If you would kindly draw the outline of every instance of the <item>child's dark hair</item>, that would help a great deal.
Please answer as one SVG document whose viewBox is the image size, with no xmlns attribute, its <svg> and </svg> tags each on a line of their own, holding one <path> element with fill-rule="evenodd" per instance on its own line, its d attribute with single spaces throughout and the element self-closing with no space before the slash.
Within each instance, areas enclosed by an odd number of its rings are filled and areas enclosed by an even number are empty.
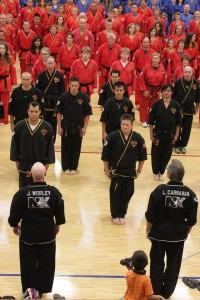
<svg viewBox="0 0 200 300">
<path fill-rule="evenodd" d="M 133 266 L 135 270 L 140 271 L 142 270 L 147 266 L 148 262 L 148 258 L 145 252 L 141 250 L 139 250 L 134 252 L 132 258 L 131 257 L 132 265 Z"/>
</svg>

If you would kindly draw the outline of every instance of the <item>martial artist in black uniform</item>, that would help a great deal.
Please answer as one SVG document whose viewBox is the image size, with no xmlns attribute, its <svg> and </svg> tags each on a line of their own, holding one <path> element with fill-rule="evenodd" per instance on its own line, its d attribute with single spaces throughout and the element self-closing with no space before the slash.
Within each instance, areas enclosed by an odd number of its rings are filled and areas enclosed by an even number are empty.
<svg viewBox="0 0 200 300">
<path fill-rule="evenodd" d="M 10 115 L 11 127 L 11 131 L 13 131 L 14 127 L 15 124 L 20 121 L 28 117 L 27 111 L 28 107 L 28 104 L 33 101 L 36 101 L 40 103 L 41 109 L 41 115 L 45 114 L 44 113 L 44 102 L 43 95 L 41 91 L 35 87 L 31 85 L 32 77 L 30 73 L 26 72 L 23 72 L 21 78 L 22 76 L 22 84 L 13 90 L 9 104 L 9 108 L 8 113 Z"/>
<path fill-rule="evenodd" d="M 11 160 L 16 162 L 19 173 L 19 186 L 20 188 L 27 185 L 32 182 L 32 178 L 30 172 L 32 165 L 36 162 L 40 162 L 44 164 L 48 169 L 48 165 L 55 162 L 54 143 L 54 139 L 52 127 L 49 123 L 39 118 L 41 112 L 39 103 L 35 101 L 30 103 L 29 102 L 28 113 L 29 118 L 24 120 L 20 121 L 15 125 L 11 143 L 10 158 Z"/>
<path fill-rule="evenodd" d="M 101 115 L 100 122 L 102 122 L 102 139 L 105 141 L 108 134 L 116 130 L 120 129 L 120 118 L 124 113 L 130 114 L 134 117 L 134 107 L 132 102 L 128 98 L 124 97 L 125 90 L 125 86 L 122 82 L 118 82 L 114 84 L 114 92 L 115 96 L 112 97 L 107 100 L 105 104 Z"/>
<path fill-rule="evenodd" d="M 151 241 L 150 260 L 150 276 L 154 293 L 162 295 L 164 298 L 168 299 L 174 292 L 177 282 L 181 265 L 184 243 L 193 226 L 197 223 L 197 214 L 198 200 L 195 194 L 191 189 L 184 185 L 182 181 L 184 176 L 184 168 L 181 162 L 177 160 L 172 160 L 168 166 L 168 170 L 167 174 L 170 181 L 166 184 L 160 185 L 151 193 L 148 206 L 146 213 L 147 226 L 146 230 L 147 236 Z M 166 256 L 166 268 L 165 265 L 165 254 Z"/>
<path fill-rule="evenodd" d="M 58 132 L 61 137 L 61 160 L 62 168 L 66 175 L 75 175 L 78 167 L 83 135 L 85 135 L 90 115 L 92 115 L 92 111 L 89 98 L 85 93 L 79 91 L 79 79 L 75 77 L 71 77 L 69 81 L 69 92 L 64 93 L 59 99 L 57 105 L 57 112 Z"/>
<path fill-rule="evenodd" d="M 124 224 L 125 221 L 124 218 L 127 212 L 129 202 L 134 192 L 134 179 L 138 177 L 139 173 L 141 173 L 144 162 L 147 158 L 147 154 L 145 142 L 141 135 L 132 130 L 133 121 L 134 119 L 132 115 L 128 114 L 124 114 L 121 118 L 121 130 L 115 131 L 108 135 L 107 139 L 104 144 L 102 155 L 102 159 L 104 162 L 104 166 L 105 172 L 107 176 L 111 177 L 110 194 L 110 205 L 111 215 L 115 224 Z M 138 167 L 136 172 L 136 164 L 138 160 L 139 162 Z"/>
<path fill-rule="evenodd" d="M 192 77 L 192 68 L 188 66 L 184 68 L 184 76 L 176 81 L 174 85 L 174 90 L 173 97 L 181 106 L 183 117 L 182 124 L 179 137 L 177 141 L 174 146 L 175 147 L 174 151 L 178 154 L 185 154 L 187 145 L 189 141 L 192 125 L 193 120 L 193 116 L 197 113 L 199 109 L 200 97 L 200 86 L 197 80 Z"/>
<path fill-rule="evenodd" d="M 177 138 L 178 138 L 182 119 L 181 108 L 178 102 L 174 101 L 171 97 L 173 92 L 173 88 L 170 84 L 166 84 L 162 86 L 162 99 L 155 102 L 151 108 L 148 121 L 150 132 L 150 139 L 152 140 L 151 157 L 152 168 L 155 180 L 163 180 L 163 176 L 166 167 L 171 157 L 172 152 L 173 148 L 173 142 L 176 142 Z"/>
<path fill-rule="evenodd" d="M 39 299 L 42 295 L 44 293 L 49 293 L 52 291 L 55 269 L 56 235 L 59 231 L 60 225 L 65 223 L 64 204 L 61 193 L 53 186 L 48 185 L 44 182 L 44 178 L 46 171 L 44 166 L 40 163 L 35 163 L 31 170 L 34 182 L 18 191 L 14 196 L 11 204 L 10 215 L 8 221 L 15 234 L 20 236 L 19 245 L 22 289 L 24 294 L 24 299 L 29 299 L 27 288 L 34 288 L 40 295 L 40 297 L 33 299 Z"/>
<path fill-rule="evenodd" d="M 54 135 L 54 140 L 56 140 L 57 125 L 56 114 L 56 104 L 58 99 L 65 90 L 64 85 L 64 81 L 63 76 L 60 71 L 56 70 L 55 67 L 55 59 L 52 57 L 48 57 L 46 64 L 47 68 L 47 69 L 39 74 L 37 84 L 36 82 L 36 86 L 44 95 L 44 103 L 45 107 L 44 120 L 45 120 L 51 124 L 53 129 Z"/>
<path fill-rule="evenodd" d="M 110 81 L 105 83 L 100 91 L 99 96 L 98 105 L 104 106 L 106 101 L 110 98 L 114 96 L 114 84 L 120 80 L 120 71 L 118 70 L 112 70 L 110 75 L 111 79 Z M 124 97 L 128 98 L 128 92 L 126 87 L 125 85 L 125 90 Z"/>
</svg>

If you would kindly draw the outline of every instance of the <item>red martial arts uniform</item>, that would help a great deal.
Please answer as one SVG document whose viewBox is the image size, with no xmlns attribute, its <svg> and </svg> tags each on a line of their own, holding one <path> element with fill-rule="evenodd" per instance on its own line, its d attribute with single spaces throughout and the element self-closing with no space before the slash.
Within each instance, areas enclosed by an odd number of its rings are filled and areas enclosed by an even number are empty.
<svg viewBox="0 0 200 300">
<path fill-rule="evenodd" d="M 157 37 L 154 38 L 154 40 L 150 41 L 150 48 L 154 50 L 154 52 L 158 52 L 158 53 L 162 54 L 163 47 L 163 43 L 162 38 L 161 38 L 157 36 Z"/>
<path fill-rule="evenodd" d="M 12 85 L 16 85 L 17 83 L 16 69 L 15 68 L 14 61 L 12 58 L 12 63 L 8 66 L 6 66 L 2 61 L 0 64 L 0 100 L 2 101 L 4 108 L 4 120 L 3 118 L 0 122 L 6 124 L 8 123 L 8 109 L 10 97 L 10 93 L 12 90 Z"/>
<path fill-rule="evenodd" d="M 116 19 L 114 19 L 112 23 L 112 30 L 118 34 L 118 36 L 121 36 L 122 34 L 122 28 L 120 28 L 120 24 L 118 20 Z M 103 32 L 101 31 L 106 30 L 106 20 L 102 20 L 100 24 L 99 25 L 98 29 L 98 33 Z"/>
<path fill-rule="evenodd" d="M 34 64 L 37 60 L 41 58 L 41 57 L 40 53 L 33 53 L 29 50 L 27 53 L 26 58 L 26 63 L 25 61 L 26 66 L 26 70 L 27 72 L 32 73 L 32 69 Z"/>
<path fill-rule="evenodd" d="M 168 78 L 170 75 L 171 81 L 172 84 L 174 81 L 174 74 L 176 69 L 180 66 L 182 66 L 182 64 L 181 59 L 184 54 L 187 54 L 185 50 L 179 54 L 177 50 L 176 50 L 170 54 L 170 58 L 168 62 L 167 71 Z"/>
<path fill-rule="evenodd" d="M 100 47 L 101 45 L 108 42 L 108 40 L 106 30 L 105 30 L 101 32 L 97 35 L 96 46 L 96 48 Z M 112 31 L 112 33 L 116 35 L 116 40 L 118 40 L 118 34 L 116 32 Z"/>
<path fill-rule="evenodd" d="M 72 15 L 72 8 L 75 8 L 73 7 L 77 8 L 78 11 L 78 9 L 77 5 L 74 4 L 70 5 L 67 3 L 64 5 L 64 9 L 65 13 L 67 16 L 68 17 Z"/>
<path fill-rule="evenodd" d="M 164 19 L 159 17 L 158 20 L 155 19 L 154 16 L 150 16 L 152 17 L 147 18 L 146 23 L 146 27 L 145 32 L 149 32 L 150 28 L 152 28 L 155 24 L 157 21 L 158 21 L 162 23 L 163 27 L 163 32 L 165 32 L 165 23 Z"/>
<path fill-rule="evenodd" d="M 18 15 L 20 11 L 20 5 L 19 0 L 6 0 L 9 2 L 10 8 L 10 12 L 14 18 L 15 20 L 16 21 L 17 21 Z"/>
<path fill-rule="evenodd" d="M 33 82 L 34 86 L 37 81 L 39 75 L 42 71 L 46 70 L 46 63 L 43 62 L 41 58 L 37 60 L 34 64 L 32 68 L 32 73 L 31 71 L 32 77 L 32 84 Z M 57 64 L 55 64 L 55 69 L 57 69 Z"/>
<path fill-rule="evenodd" d="M 45 14 L 43 20 L 43 24 L 45 28 L 45 33 L 48 33 L 51 26 L 55 24 L 57 18 L 56 14 L 52 12 L 50 15 L 46 13 Z"/>
<path fill-rule="evenodd" d="M 80 50 L 80 49 L 77 45 L 73 45 L 71 49 L 69 51 L 66 45 L 64 43 L 59 50 L 57 58 L 57 62 L 60 63 L 60 70 L 64 78 L 65 82 L 65 89 L 67 92 L 68 88 L 69 80 L 69 76 L 71 68 L 73 62 L 79 58 Z"/>
<path fill-rule="evenodd" d="M 132 60 L 134 52 L 138 49 L 140 48 L 141 42 L 138 36 L 136 35 L 133 36 L 133 38 L 129 38 L 131 37 L 127 34 L 123 36 L 120 44 L 122 47 L 126 47 L 130 49 L 130 53 L 131 59 Z"/>
<path fill-rule="evenodd" d="M 175 71 L 174 76 L 174 82 L 178 79 L 183 77 L 184 73 L 184 70 L 182 66 L 178 67 Z M 193 77 L 195 77 L 195 71 L 193 68 Z"/>
<path fill-rule="evenodd" d="M 96 12 L 101 13 L 103 20 L 105 17 L 105 7 L 103 5 L 99 5 L 97 6 L 96 4 L 97 10 L 98 11 Z M 90 6 L 88 9 L 88 12 L 91 11 Z"/>
<path fill-rule="evenodd" d="M 145 35 L 146 31 L 145 33 L 146 27 L 146 21 L 149 17 L 153 16 L 153 14 L 152 10 L 148 7 L 147 7 L 144 9 L 143 9 L 140 7 L 138 7 L 138 13 L 142 15 L 141 30 Z"/>
<path fill-rule="evenodd" d="M 179 35 L 175 34 L 173 34 L 167 38 L 169 39 L 173 39 L 174 43 L 174 48 L 177 49 L 178 49 L 178 41 L 181 39 L 185 39 L 186 37 L 186 35 L 184 34 Z"/>
<path fill-rule="evenodd" d="M 103 18 L 101 13 L 98 13 L 98 12 L 94 15 L 90 12 L 92 11 L 88 11 L 86 14 L 87 18 L 87 22 L 90 26 L 91 30 L 95 37 L 96 39 L 96 34 L 98 30 L 98 27 Z"/>
<path fill-rule="evenodd" d="M 20 32 L 19 30 L 16 40 L 16 51 L 20 53 L 18 55 L 20 62 L 20 64 L 21 74 L 26 71 L 26 55 L 28 51 L 29 51 L 31 47 L 32 41 L 36 36 L 35 32 L 31 30 L 30 30 L 28 34 L 26 34 L 22 29 Z"/>
<path fill-rule="evenodd" d="M 24 19 L 25 20 L 30 22 L 30 24 L 32 23 L 34 18 L 34 14 L 36 13 L 36 9 L 34 8 L 29 9 L 26 7 L 25 7 L 20 10 L 20 14 L 18 20 L 18 26 L 21 30 Z"/>
<path fill-rule="evenodd" d="M 43 25 L 43 22 L 46 15 L 46 9 L 38 6 L 38 7 L 35 8 L 36 12 L 40 15 L 40 20 Z"/>
<path fill-rule="evenodd" d="M 62 45 L 63 45 L 64 41 L 62 36 L 58 34 L 57 33 L 54 37 L 51 33 L 48 33 L 44 38 L 44 46 L 48 47 L 50 49 L 51 53 L 51 55 L 55 57 L 56 59 L 59 50 Z"/>
<path fill-rule="evenodd" d="M 139 13 L 135 16 L 134 17 L 132 13 L 129 13 L 125 15 L 125 28 L 127 28 L 127 26 L 131 23 L 136 24 L 140 24 L 142 23 L 142 19 L 143 19 L 142 15 Z"/>
<path fill-rule="evenodd" d="M 10 43 L 12 45 L 13 45 L 13 41 L 15 38 L 15 32 L 13 32 L 13 28 L 9 25 L 4 26 L 6 27 L 1 27 L 0 25 L 0 30 L 3 31 L 4 31 L 5 37 L 5 42 Z"/>
<path fill-rule="evenodd" d="M 106 42 L 98 48 L 95 59 L 97 63 L 98 70 L 101 71 L 101 75 L 99 78 L 99 91 L 100 91 L 104 83 L 108 81 L 109 80 L 109 76 L 110 68 L 113 62 L 114 62 L 120 58 L 120 54 L 121 46 L 117 44 L 114 44 L 111 50 Z"/>
<path fill-rule="evenodd" d="M 80 86 L 80 91 L 85 92 L 90 98 L 90 95 L 94 93 L 93 89 L 97 87 L 97 65 L 95 61 L 91 59 L 90 59 L 86 65 L 84 64 L 82 59 L 81 58 L 76 60 L 72 63 L 70 74 L 70 78 L 75 76 L 79 78 Z"/>
<path fill-rule="evenodd" d="M 90 48 L 93 54 L 94 52 L 94 37 L 92 33 L 90 31 L 86 30 L 85 31 L 83 35 L 81 37 L 80 32 L 78 27 L 77 29 L 72 32 L 74 35 L 74 44 L 78 45 L 81 50 L 84 46 L 86 46 L 90 47 Z"/>
<path fill-rule="evenodd" d="M 174 48 L 171 52 L 168 48 L 164 48 L 161 59 L 161 61 L 166 71 L 167 75 L 167 82 L 169 83 L 173 83 L 173 81 L 171 77 L 171 68 L 169 67 L 170 63 L 169 64 L 171 54 L 176 50 Z"/>
<path fill-rule="evenodd" d="M 11 8 L 9 3 L 8 2 L 5 4 L 0 3 L 0 14 L 3 14 L 8 15 L 6 14 L 11 13 Z"/>
<path fill-rule="evenodd" d="M 139 84 L 141 93 L 140 110 L 140 120 L 143 124 L 143 122 L 148 122 L 149 111 L 154 102 L 158 100 L 158 94 L 161 90 L 162 85 L 167 83 L 167 75 L 165 70 L 162 64 L 159 64 L 158 68 L 155 70 L 152 64 L 147 64 L 143 69 L 139 77 Z M 147 91 L 149 92 L 149 96 L 144 98 L 143 91 Z"/>
<path fill-rule="evenodd" d="M 145 66 L 151 62 L 151 56 L 155 51 L 152 49 L 150 49 L 145 53 L 142 48 L 137 50 L 136 50 L 134 54 L 133 55 L 133 62 L 135 66 L 136 70 L 136 75 L 138 80 L 138 78 L 142 70 Z M 138 83 L 136 86 L 135 99 L 135 104 L 138 106 L 140 103 L 141 95 Z"/>
<path fill-rule="evenodd" d="M 198 53 L 199 55 L 198 51 L 198 47 L 196 43 L 195 46 L 196 47 L 193 47 L 185 48 L 186 53 L 190 56 L 191 60 L 191 67 L 195 69 L 193 70 L 197 70 L 197 63 Z"/>
<path fill-rule="evenodd" d="M 182 28 L 182 33 L 185 33 L 185 26 L 184 22 L 180 21 L 181 22 L 172 21 L 174 22 L 171 22 L 169 30 L 168 36 L 172 36 L 170 35 L 175 34 L 175 30 L 177 26 L 182 26 L 183 30 Z"/>
<path fill-rule="evenodd" d="M 77 22 L 77 17 L 69 16 L 66 21 L 66 25 L 69 31 L 73 31 L 72 28 L 75 22 Z"/>
<path fill-rule="evenodd" d="M 136 82 L 136 73 L 134 63 L 130 62 L 129 61 L 125 67 L 123 66 L 121 61 L 119 60 L 117 61 L 115 61 L 111 66 L 111 70 L 119 70 L 120 72 L 120 81 L 121 81 L 126 85 L 128 92 L 128 97 L 130 97 L 135 90 Z"/>
<path fill-rule="evenodd" d="M 45 34 L 45 29 L 44 25 L 40 22 L 37 27 L 36 27 L 34 23 L 31 24 L 31 30 L 33 30 L 36 34 L 38 36 L 43 38 Z"/>
</svg>

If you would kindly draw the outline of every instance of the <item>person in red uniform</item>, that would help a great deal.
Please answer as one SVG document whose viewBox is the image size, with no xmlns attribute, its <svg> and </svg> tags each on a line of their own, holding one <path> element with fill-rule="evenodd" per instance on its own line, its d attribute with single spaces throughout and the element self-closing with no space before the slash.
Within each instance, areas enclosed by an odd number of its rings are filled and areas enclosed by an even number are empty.
<svg viewBox="0 0 200 300">
<path fill-rule="evenodd" d="M 5 14 L 0 14 L 0 30 L 3 30 L 5 34 L 5 42 L 7 42 L 12 45 L 13 45 L 14 34 L 12 27 L 6 23 L 7 19 Z"/>
<path fill-rule="evenodd" d="M 198 51 L 198 47 L 196 43 L 195 44 L 196 37 L 194 33 L 190 32 L 191 33 L 187 33 L 185 41 L 185 49 L 186 53 L 190 56 L 191 60 L 191 66 L 196 72 L 197 70 L 197 63 Z"/>
<path fill-rule="evenodd" d="M 116 36 L 116 40 L 118 40 L 118 34 L 112 30 L 112 26 L 113 20 L 112 20 L 108 18 L 107 20 L 106 18 L 106 29 L 100 32 L 97 36 L 96 44 L 96 48 L 100 47 L 103 44 L 108 42 L 108 34 L 110 33 L 114 33 Z"/>
<path fill-rule="evenodd" d="M 103 18 L 105 18 L 105 7 L 104 6 L 100 4 L 100 0 L 94 0 L 92 1 L 96 4 L 97 10 L 97 12 L 101 13 Z"/>
<path fill-rule="evenodd" d="M 156 52 L 155 51 L 152 55 L 152 62 L 144 67 L 139 77 L 139 82 L 141 94 L 140 109 L 140 120 L 142 123 L 142 127 L 147 127 L 147 123 L 150 109 L 154 102 L 157 101 L 161 94 L 161 88 L 163 84 L 167 83 L 167 75 L 165 70 L 163 66 L 160 62 L 160 54 Z"/>
<path fill-rule="evenodd" d="M 191 60 L 190 56 L 188 54 L 184 54 L 181 59 L 182 65 L 178 67 L 175 71 L 174 76 L 174 82 L 178 79 L 182 77 L 183 77 L 184 73 L 184 68 L 188 66 L 190 66 Z M 195 77 L 195 71 L 193 68 L 193 77 Z"/>
<path fill-rule="evenodd" d="M 185 26 L 184 22 L 181 21 L 181 16 L 180 12 L 176 12 L 174 15 L 174 21 L 171 22 L 169 30 L 169 34 L 168 35 L 170 36 L 175 33 L 175 30 L 178 25 L 182 26 L 183 30 L 183 33 L 185 33 Z"/>
<path fill-rule="evenodd" d="M 155 23 L 159 21 L 160 22 L 162 23 L 164 31 L 165 31 L 165 20 L 160 17 L 160 12 L 159 8 L 156 7 L 153 11 L 153 16 L 149 16 L 151 17 L 147 18 L 146 23 L 146 27 L 145 32 L 149 32 L 150 28 L 152 28 L 155 24 Z"/>
<path fill-rule="evenodd" d="M 51 53 L 52 56 L 56 58 L 59 50 L 61 46 L 62 46 L 64 42 L 63 37 L 59 34 L 57 33 L 57 29 L 56 25 L 52 25 L 50 29 L 50 31 L 46 36 L 45 34 L 44 41 L 44 46 L 48 47 L 50 49 Z"/>
<path fill-rule="evenodd" d="M 172 39 L 173 39 L 174 43 L 174 46 L 177 50 L 178 46 L 178 41 L 181 39 L 185 39 L 186 37 L 186 36 L 183 29 L 182 25 L 177 25 L 173 34 L 168 37 Z"/>
<path fill-rule="evenodd" d="M 130 51 L 128 48 L 125 47 L 121 49 L 120 54 L 120 60 L 115 61 L 111 66 L 111 72 L 112 70 L 116 70 L 120 71 L 120 81 L 121 81 L 126 85 L 128 92 L 128 97 L 129 99 L 131 95 L 134 94 L 136 83 L 136 75 L 134 63 L 129 61 Z"/>
<path fill-rule="evenodd" d="M 152 27 L 149 31 L 148 35 L 150 42 L 150 48 L 151 48 L 155 51 L 161 54 L 162 54 L 163 47 L 163 43 L 161 38 L 157 36 L 156 35 L 156 31 L 155 27 Z"/>
<path fill-rule="evenodd" d="M 86 22 L 86 29 L 90 31 L 91 31 L 90 25 L 87 23 L 87 17 L 85 13 L 83 12 L 81 12 L 78 16 L 76 20 L 74 22 L 70 31 L 72 31 L 72 33 L 75 29 L 80 28 L 80 23 L 81 19 L 84 19 Z"/>
<path fill-rule="evenodd" d="M 95 60 L 96 60 L 98 68 L 99 80 L 99 91 L 100 91 L 104 83 L 108 81 L 109 77 L 110 68 L 113 62 L 119 59 L 120 58 L 120 54 L 121 46 L 117 44 L 116 43 L 116 35 L 112 33 L 111 32 L 108 36 L 108 43 L 106 43 L 100 46 L 97 51 Z"/>
<path fill-rule="evenodd" d="M 12 56 L 15 62 L 15 53 L 13 48 L 11 44 L 7 42 L 5 43 L 7 43 L 9 51 Z M 0 41 L 1 41 L 5 42 L 5 35 L 4 31 L 0 30 Z"/>
<path fill-rule="evenodd" d="M 79 47 L 81 50 L 84 46 L 88 46 L 91 50 L 93 54 L 94 52 L 94 37 L 91 31 L 87 30 L 86 27 L 86 20 L 82 18 L 81 18 L 79 22 L 80 27 L 78 28 L 73 31 L 74 37 L 74 43 L 79 46 Z"/>
<path fill-rule="evenodd" d="M 68 32 L 66 36 L 66 43 L 60 47 L 57 58 L 58 66 L 58 67 L 61 71 L 62 74 L 64 78 L 65 84 L 65 91 L 69 90 L 68 89 L 69 81 L 69 76 L 71 68 L 73 62 L 79 58 L 80 50 L 80 48 L 76 45 L 74 43 L 74 37 L 73 33 L 69 32 Z"/>
<path fill-rule="evenodd" d="M 18 16 L 20 11 L 20 4 L 19 0 L 8 0 L 10 7 L 10 12 L 14 18 L 17 24 L 18 20 Z"/>
<path fill-rule="evenodd" d="M 43 23 L 45 27 L 45 33 L 48 33 L 52 25 L 54 25 L 56 21 L 57 17 L 55 13 L 53 12 L 52 11 L 52 3 L 50 2 L 48 2 L 46 6 L 46 12 L 44 16 L 42 24 Z"/>
<path fill-rule="evenodd" d="M 66 25 L 69 31 L 72 31 L 72 28 L 78 17 L 78 7 L 72 7 L 71 15 L 67 18 L 66 23 Z"/>
<path fill-rule="evenodd" d="M 36 84 L 39 74 L 46 69 L 46 63 L 47 59 L 51 54 L 50 49 L 46 47 L 43 47 L 41 50 L 41 58 L 38 59 L 34 64 L 32 68 L 32 73 L 31 71 L 32 77 L 32 82 L 35 87 L 35 85 Z"/>
<path fill-rule="evenodd" d="M 35 32 L 37 36 L 42 37 L 44 37 L 45 33 L 45 28 L 41 21 L 41 17 L 39 13 L 35 13 L 33 21 L 31 24 L 31 29 Z"/>
<path fill-rule="evenodd" d="M 1 0 L 0 5 L 0 13 L 6 14 L 11 13 L 11 8 L 9 2 L 5 0 Z"/>
<path fill-rule="evenodd" d="M 123 47 L 129 48 L 130 50 L 130 59 L 132 62 L 133 55 L 136 50 L 140 48 L 141 42 L 139 38 L 136 34 L 136 32 L 135 25 L 131 23 L 131 24 L 128 25 L 126 29 L 126 33 L 127 34 L 123 35 L 120 45 Z"/>
<path fill-rule="evenodd" d="M 27 0 L 27 6 L 23 8 L 20 10 L 20 14 L 18 20 L 18 27 L 22 29 L 23 21 L 25 21 L 25 20 L 30 22 L 30 25 L 33 21 L 34 15 L 36 13 L 36 9 L 33 6 L 33 0 Z"/>
<path fill-rule="evenodd" d="M 193 32 L 195 34 L 196 38 L 196 42 L 198 45 L 199 50 L 200 48 L 200 10 L 199 12 L 198 10 L 194 12 L 194 20 L 191 20 L 188 26 L 188 28 L 187 32 L 190 33 L 188 32 Z"/>
<path fill-rule="evenodd" d="M 26 59 L 26 71 L 30 73 L 32 72 L 32 68 L 35 62 L 40 58 L 41 58 L 40 52 L 43 47 L 43 42 L 41 37 L 37 37 L 33 39 L 32 42 L 30 50 L 27 52 Z"/>
<path fill-rule="evenodd" d="M 86 13 L 87 19 L 87 21 L 90 26 L 92 33 L 94 35 L 94 39 L 96 43 L 96 37 L 98 29 L 99 23 L 101 22 L 103 18 L 101 13 L 97 11 L 97 7 L 95 3 L 92 3 L 89 8 L 88 12 Z"/>
<path fill-rule="evenodd" d="M 26 71 L 26 56 L 31 47 L 32 41 L 36 36 L 35 32 L 30 29 L 30 25 L 29 21 L 23 21 L 23 26 L 22 24 L 23 29 L 20 31 L 18 33 L 16 40 L 16 51 L 18 52 L 18 56 L 20 61 L 20 66 L 21 74 Z"/>
<path fill-rule="evenodd" d="M 112 20 L 112 30 L 117 33 L 118 36 L 122 35 L 121 34 L 120 21 L 118 19 L 114 19 L 113 9 L 109 9 L 108 12 L 108 18 Z M 99 33 L 106 29 L 106 20 L 102 20 L 99 25 L 98 29 L 98 33 Z"/>
<path fill-rule="evenodd" d="M 92 59 L 91 58 L 91 49 L 88 47 L 83 47 L 81 50 L 81 58 L 75 60 L 72 64 L 69 78 L 75 77 L 79 78 L 80 86 L 80 91 L 86 93 L 90 99 L 90 95 L 94 93 L 93 89 L 97 87 L 97 66 L 96 62 Z"/>
<path fill-rule="evenodd" d="M 64 42 L 66 39 L 66 34 L 68 31 L 68 29 L 65 23 L 65 20 L 63 16 L 59 16 L 56 21 L 57 29 L 57 33 L 62 36 Z"/>
<path fill-rule="evenodd" d="M 4 108 L 4 119 L 1 119 L 1 124 L 3 125 L 8 123 L 8 108 L 10 97 L 10 93 L 12 90 L 12 85 L 16 85 L 17 83 L 16 69 L 15 68 L 14 61 L 8 50 L 8 46 L 5 42 L 1 41 L 0 42 L 0 99 L 3 104 Z"/>
<path fill-rule="evenodd" d="M 38 0 L 37 3 L 36 9 L 36 13 L 37 13 L 39 14 L 41 18 L 41 22 L 43 23 L 44 18 L 46 14 L 46 0 Z"/>
<path fill-rule="evenodd" d="M 69 1 L 65 4 L 64 5 L 64 9 L 65 13 L 67 16 L 68 17 L 72 15 L 72 10 L 74 7 L 77 8 L 77 12 L 78 10 L 77 4 L 76 6 L 73 2 L 73 0 L 67 0 Z"/>
<path fill-rule="evenodd" d="M 167 73 L 167 79 L 168 77 L 167 81 L 168 83 L 172 83 L 171 71 L 170 70 L 169 66 L 169 62 L 171 54 L 175 52 L 174 46 L 174 42 L 173 39 L 168 39 L 167 46 L 167 47 L 163 49 L 162 55 L 162 59 L 161 63 L 162 62 L 165 69 Z"/>
<path fill-rule="evenodd" d="M 186 52 L 184 48 L 184 39 L 180 39 L 178 42 L 178 49 L 174 51 L 170 54 L 170 57 L 168 63 L 167 70 L 168 78 L 170 75 L 171 81 L 172 84 L 174 81 L 174 75 L 175 71 L 178 67 L 182 65 L 181 60 L 181 59 Z"/>
<path fill-rule="evenodd" d="M 141 0 L 140 2 L 140 6 L 138 8 L 138 13 L 142 15 L 141 30 L 143 33 L 147 33 L 145 32 L 146 26 L 146 21 L 149 17 L 153 16 L 152 10 L 148 7 L 147 6 L 147 1 L 145 0 Z"/>
<path fill-rule="evenodd" d="M 137 24 L 139 23 L 140 25 L 142 22 L 143 17 L 142 16 L 139 12 L 138 14 L 138 8 L 137 4 L 133 4 L 132 7 L 132 11 L 129 13 L 125 15 L 125 29 L 130 23 Z"/>
<path fill-rule="evenodd" d="M 142 42 L 142 44 L 141 48 L 135 51 L 133 55 L 133 62 L 135 66 L 136 70 L 136 76 L 138 80 L 138 78 L 142 70 L 145 66 L 151 62 L 151 56 L 154 52 L 154 50 L 150 48 L 150 42 L 148 38 L 144 38 Z M 136 110 L 137 109 L 139 109 L 141 97 L 141 94 L 138 83 L 136 86 L 135 99 Z"/>
</svg>

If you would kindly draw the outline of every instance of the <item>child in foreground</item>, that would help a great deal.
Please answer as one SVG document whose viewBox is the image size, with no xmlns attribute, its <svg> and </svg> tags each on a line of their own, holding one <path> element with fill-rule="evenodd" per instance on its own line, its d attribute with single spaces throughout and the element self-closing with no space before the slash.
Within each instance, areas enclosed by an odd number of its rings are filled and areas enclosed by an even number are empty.
<svg viewBox="0 0 200 300">
<path fill-rule="evenodd" d="M 145 268 L 148 264 L 148 260 L 147 256 L 144 251 L 140 250 L 134 252 L 132 257 L 130 258 L 121 260 L 120 263 L 128 268 L 126 275 L 127 289 L 124 296 L 121 300 L 153 300 L 157 299 L 162 300 L 166 300 L 160 295 L 154 295 L 150 278 L 146 274 Z"/>
</svg>

